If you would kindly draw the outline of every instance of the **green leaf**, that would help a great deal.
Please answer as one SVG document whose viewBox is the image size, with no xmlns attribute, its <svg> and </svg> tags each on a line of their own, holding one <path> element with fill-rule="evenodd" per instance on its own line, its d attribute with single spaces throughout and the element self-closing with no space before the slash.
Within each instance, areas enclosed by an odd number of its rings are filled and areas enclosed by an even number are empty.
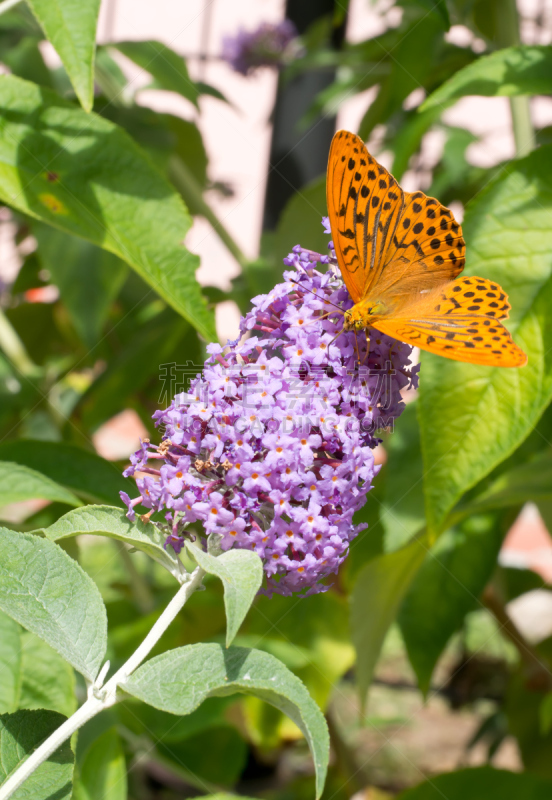
<svg viewBox="0 0 552 800">
<path fill-rule="evenodd" d="M 552 285 L 549 253 L 552 249 L 552 229 L 550 225 L 550 209 L 552 205 L 552 147 L 541 147 L 525 159 L 507 165 L 498 177 L 468 206 L 464 226 L 469 262 L 467 274 L 485 277 L 498 282 L 510 296 L 512 311 L 508 327 L 528 356 L 528 365 L 520 369 L 487 368 L 452 361 L 423 353 L 420 376 L 420 395 L 418 403 L 424 464 L 424 481 L 428 526 L 434 534 L 443 528 L 446 516 L 461 496 L 513 452 L 531 431 L 552 397 Z"/>
<path fill-rule="evenodd" d="M 109 503 L 120 502 L 119 491 L 128 491 L 135 483 L 124 478 L 117 467 L 94 453 L 67 443 L 26 440 L 0 443 L 0 460 L 9 461 L 39 472 L 89 502 Z"/>
<path fill-rule="evenodd" d="M 5 74 L 0 81 L 0 113 L 3 123 L 0 135 L 0 199 L 19 210 L 71 234 L 79 236 L 115 254 L 125 261 L 208 340 L 216 340 L 213 320 L 195 279 L 198 259 L 187 251 L 182 243 L 191 225 L 191 219 L 183 203 L 169 183 L 161 176 L 126 132 L 98 115 L 85 113 L 52 92 Z"/>
<path fill-rule="evenodd" d="M 61 502 L 73 506 L 80 506 L 80 501 L 74 494 L 40 473 L 27 467 L 12 462 L 0 461 L 0 506 L 25 500 L 38 498 Z"/>
<path fill-rule="evenodd" d="M 410 661 L 417 676 L 421 691 L 427 695 L 435 666 L 449 639 L 461 625 L 466 614 L 477 606 L 478 599 L 496 566 L 496 561 L 502 540 L 502 533 L 492 519 L 472 518 L 462 530 L 451 530 L 443 534 L 428 554 L 405 595 L 398 618 Z"/>
<path fill-rule="evenodd" d="M 23 708 L 30 709 L 46 709 L 59 712 L 69 717 L 76 709 L 74 670 L 62 657 L 38 637 L 22 629 L 20 625 L 5 614 L 0 611 L 0 640 L 2 644 L 0 650 L 0 714 L 11 713 Z"/>
<path fill-rule="evenodd" d="M 8 616 L 0 612 L 0 641 L 2 645 L 0 649 L 0 714 L 17 710 L 21 683 L 22 660 L 21 639 L 21 627 Z"/>
<path fill-rule="evenodd" d="M 501 475 L 481 494 L 464 504 L 460 504 L 457 509 L 457 513 L 462 516 L 488 510 L 511 506 L 522 505 L 527 502 L 547 501 L 552 500 L 552 453 L 545 453 Z"/>
<path fill-rule="evenodd" d="M 195 779 L 194 787 L 212 790 L 222 786 L 231 787 L 236 785 L 246 765 L 248 757 L 248 747 L 242 736 L 235 728 L 226 724 L 197 734 L 182 742 L 166 743 L 162 741 L 157 744 L 157 751 L 179 770 L 187 770 Z"/>
<path fill-rule="evenodd" d="M 21 710 L 13 714 L 0 715 L 0 785 L 6 780 L 44 740 L 48 738 L 66 720 L 63 715 L 51 711 L 37 710 Z M 72 793 L 72 779 L 74 760 L 69 741 L 66 742 L 36 769 L 20 788 L 12 796 L 13 800 L 70 800 Z"/>
<path fill-rule="evenodd" d="M 380 511 L 382 524 L 385 532 L 385 551 L 393 551 L 408 541 L 425 525 L 425 515 L 422 489 L 423 481 L 423 466 L 420 445 L 419 426 L 416 414 L 416 403 L 410 403 L 399 419 L 395 422 L 392 435 L 388 439 L 387 446 L 388 460 L 386 466 L 386 478 L 384 498 Z"/>
<path fill-rule="evenodd" d="M 32 231 L 38 241 L 38 255 L 43 266 L 50 274 L 53 282 L 59 289 L 61 298 L 68 311 L 75 329 L 84 343 L 91 348 L 98 343 L 112 302 L 118 294 L 127 273 L 127 266 L 117 256 L 86 241 L 66 234 L 51 227 L 39 223 L 32 226 Z"/>
<path fill-rule="evenodd" d="M 35 709 L 46 709 L 59 712 L 69 717 L 76 711 L 75 676 L 73 669 L 59 654 L 35 634 L 22 630 L 21 635 L 21 681 L 18 708 Z"/>
<path fill-rule="evenodd" d="M 235 637 L 261 586 L 263 577 L 263 568 L 261 558 L 255 553 L 248 550 L 230 550 L 217 556 L 206 553 L 190 543 L 186 542 L 188 552 L 202 569 L 209 574 L 217 576 L 222 580 L 224 588 L 224 598 L 227 621 L 226 646 L 229 647 Z"/>
<path fill-rule="evenodd" d="M 66 514 L 49 527 L 42 531 L 45 537 L 51 541 L 57 541 L 83 534 L 88 534 L 104 536 L 126 543 L 145 553 L 164 567 L 178 579 L 181 573 L 178 560 L 175 555 L 171 555 L 172 549 L 164 549 L 165 536 L 151 523 L 145 524 L 138 520 L 131 522 L 120 508 L 105 506 L 88 506 Z"/>
<path fill-rule="evenodd" d="M 80 0 L 28 0 L 29 5 L 47 37 L 52 43 L 61 59 L 81 104 L 86 111 L 91 111 L 93 104 L 94 56 L 97 23 L 100 4 L 100 0 L 88 0 L 84 3 Z"/>
<path fill-rule="evenodd" d="M 154 85 L 147 88 L 154 88 L 177 92 L 198 107 L 197 100 L 200 92 L 194 81 L 190 79 L 184 58 L 162 43 L 157 41 L 128 41 L 115 43 L 111 46 L 116 48 L 128 58 L 152 75 L 154 79 Z"/>
<path fill-rule="evenodd" d="M 216 644 L 198 644 L 178 648 L 156 657 L 137 669 L 122 687 L 125 691 L 159 709 L 179 715 L 192 713 L 206 697 L 231 695 L 237 692 L 255 696 L 276 707 L 290 717 L 305 735 L 314 759 L 318 798 L 321 794 L 326 776 L 329 751 L 329 737 L 324 717 L 300 680 L 296 677 L 274 657 L 260 651 L 243 648 L 225 648 Z"/>
<path fill-rule="evenodd" d="M 544 734 L 548 734 L 552 729 L 552 692 L 548 692 L 542 700 L 540 707 L 540 716 L 541 732 Z"/>
<path fill-rule="evenodd" d="M 95 740 L 86 751 L 80 769 L 73 800 L 127 800 L 127 774 L 125 758 L 117 732 L 115 728 L 110 728 Z"/>
<path fill-rule="evenodd" d="M 467 95 L 494 96 L 507 96 L 539 94 L 549 94 L 552 89 L 552 46 L 521 45 L 503 49 L 482 57 L 457 72 L 426 99 L 420 108 L 422 112 L 437 107 L 448 106 L 450 102 Z"/>
<path fill-rule="evenodd" d="M 88 680 L 94 681 L 106 653 L 107 627 L 105 607 L 96 586 L 76 562 L 54 543 L 29 534 L 17 533 L 1 528 L 0 533 L 0 609 L 49 644 Z"/>
<path fill-rule="evenodd" d="M 283 210 L 278 225 L 275 240 L 273 246 L 278 268 L 282 270 L 281 261 L 292 249 L 295 245 L 300 244 L 304 247 L 325 254 L 328 250 L 328 244 L 330 237 L 325 233 L 321 223 L 322 216 L 327 214 L 326 205 L 326 178 L 322 176 L 301 189 L 301 191 L 293 195 Z"/>
<path fill-rule="evenodd" d="M 552 795 L 552 782 L 529 773 L 520 774 L 504 770 L 498 770 L 485 766 L 476 768 L 461 770 L 432 777 L 427 781 L 398 795 L 397 800 L 466 800 L 489 800 L 495 798 L 502 800 L 541 800 Z"/>
<path fill-rule="evenodd" d="M 417 539 L 401 549 L 377 557 L 370 561 L 359 571 L 351 597 L 351 636 L 357 652 L 356 676 L 361 703 L 364 704 L 367 693 L 386 633 L 394 620 L 406 591 L 422 563 L 428 548 L 424 539 Z"/>
</svg>

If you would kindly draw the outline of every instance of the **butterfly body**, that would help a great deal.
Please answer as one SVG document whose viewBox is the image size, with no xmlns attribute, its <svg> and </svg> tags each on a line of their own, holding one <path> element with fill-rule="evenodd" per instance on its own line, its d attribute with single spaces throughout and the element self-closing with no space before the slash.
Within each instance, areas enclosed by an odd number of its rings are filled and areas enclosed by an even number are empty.
<svg viewBox="0 0 552 800">
<path fill-rule="evenodd" d="M 344 314 L 344 326 L 345 330 L 360 330 L 371 327 L 375 327 L 378 321 L 390 313 L 390 308 L 383 300 L 372 300 L 368 299 L 356 304 Z"/>
<path fill-rule="evenodd" d="M 338 131 L 332 141 L 327 172 L 327 200 L 332 236 L 339 267 L 354 304 L 345 314 L 344 329 L 357 331 L 374 328 L 399 340 L 452 359 L 493 366 L 522 366 L 528 360 L 499 320 L 507 317 L 510 306 L 506 295 L 498 284 L 483 278 L 465 277 L 455 280 L 464 268 L 465 246 L 461 228 L 450 210 L 421 192 L 405 193 L 391 174 L 370 155 L 359 137 L 346 131 Z"/>
</svg>

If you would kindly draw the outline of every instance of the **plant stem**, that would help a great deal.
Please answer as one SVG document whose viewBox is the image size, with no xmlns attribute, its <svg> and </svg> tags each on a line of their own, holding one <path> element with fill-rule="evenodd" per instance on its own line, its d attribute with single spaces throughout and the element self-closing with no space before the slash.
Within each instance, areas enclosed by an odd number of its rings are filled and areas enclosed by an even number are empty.
<svg viewBox="0 0 552 800">
<path fill-rule="evenodd" d="M 117 690 L 137 668 L 147 656 L 190 597 L 201 584 L 205 573 L 199 566 L 191 575 L 189 580 L 183 584 L 151 629 L 142 643 L 121 668 L 120 668 L 103 687 L 101 679 L 89 689 L 88 699 L 69 719 L 38 747 L 0 788 L 0 800 L 8 800 L 24 781 L 82 725 L 101 711 L 112 706 L 118 701 Z"/>
<path fill-rule="evenodd" d="M 8 11 L 15 6 L 19 4 L 23 0 L 4 0 L 4 2 L 0 3 L 0 15 Z"/>
<path fill-rule="evenodd" d="M 171 156 L 169 163 L 169 176 L 172 181 L 192 211 L 204 217 L 210 224 L 223 243 L 242 267 L 246 264 L 248 260 L 235 241 L 204 199 L 201 187 L 184 162 L 177 156 Z"/>
<path fill-rule="evenodd" d="M 499 624 L 501 633 L 513 643 L 519 654 L 521 661 L 526 668 L 528 680 L 532 689 L 545 692 L 552 690 L 552 674 L 548 665 L 535 649 L 526 639 L 509 616 L 495 587 L 491 584 L 485 588 L 482 597 L 483 603 L 493 615 Z"/>
<path fill-rule="evenodd" d="M 536 147 L 534 128 L 532 124 L 529 97 L 525 95 L 520 95 L 509 98 L 516 153 L 518 159 L 527 155 Z M 516 46 L 521 44 L 519 24 L 519 17 L 516 0 L 502 0 L 500 11 L 497 16 L 497 39 L 500 47 Z"/>
<path fill-rule="evenodd" d="M 22 374 L 27 376 L 32 375 L 36 375 L 38 368 L 31 360 L 22 342 L 17 333 L 3 311 L 0 310 L 0 348 L 16 369 Z M 0 14 L 2 10 L 2 6 L 0 4 Z"/>
</svg>

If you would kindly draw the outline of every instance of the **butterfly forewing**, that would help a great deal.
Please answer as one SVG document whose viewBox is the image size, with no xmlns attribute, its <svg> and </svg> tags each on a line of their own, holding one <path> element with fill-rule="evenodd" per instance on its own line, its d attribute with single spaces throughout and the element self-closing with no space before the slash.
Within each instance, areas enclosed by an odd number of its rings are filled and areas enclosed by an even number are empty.
<svg viewBox="0 0 552 800">
<path fill-rule="evenodd" d="M 506 295 L 498 284 L 476 277 L 466 277 L 447 284 L 405 307 L 400 316 L 379 320 L 373 324 L 378 330 L 404 342 L 455 360 L 490 366 L 515 367 L 524 365 L 527 360 L 525 353 L 513 342 L 508 331 L 498 319 L 507 317 L 510 306 Z"/>
<path fill-rule="evenodd" d="M 345 131 L 338 131 L 333 138 L 329 157 L 327 177 L 327 202 L 332 234 L 338 262 L 345 282 L 353 300 L 357 302 L 366 296 L 367 291 L 381 270 L 385 252 L 396 230 L 403 205 L 403 191 L 391 175 L 369 155 L 361 140 L 356 136 Z"/>
<path fill-rule="evenodd" d="M 360 138 L 345 131 L 339 131 L 334 135 L 329 157 L 327 181 L 327 203 L 336 254 L 344 280 L 355 303 L 367 297 L 378 299 L 401 278 L 408 264 L 411 282 L 433 287 L 456 277 L 464 267 L 464 242 L 461 229 L 450 211 L 436 200 L 418 192 L 412 194 L 404 192 L 389 172 L 370 156 Z M 416 280 L 415 272 L 421 277 Z"/>
</svg>

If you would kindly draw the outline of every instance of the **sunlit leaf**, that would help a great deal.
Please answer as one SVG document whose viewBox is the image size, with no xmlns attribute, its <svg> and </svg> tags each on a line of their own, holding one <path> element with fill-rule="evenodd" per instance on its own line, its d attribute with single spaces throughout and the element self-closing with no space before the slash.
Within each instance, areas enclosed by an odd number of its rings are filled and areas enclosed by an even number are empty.
<svg viewBox="0 0 552 800">
<path fill-rule="evenodd" d="M 451 101 L 467 95 L 502 96 L 541 94 L 549 94 L 552 88 L 552 46 L 521 45 L 499 50 L 489 55 L 483 56 L 473 63 L 458 71 L 427 98 L 421 107 L 422 112 L 432 108 L 447 106 Z"/>
<path fill-rule="evenodd" d="M 428 524 L 434 533 L 442 528 L 446 516 L 460 497 L 514 451 L 532 430 L 552 396 L 552 325 L 550 313 L 552 302 L 551 260 L 552 238 L 550 215 L 552 204 L 552 147 L 542 147 L 523 160 L 511 163 L 468 207 L 464 224 L 468 258 L 467 274 L 485 277 L 498 282 L 509 295 L 512 306 L 508 326 L 517 342 L 528 354 L 528 365 L 519 369 L 486 368 L 452 361 L 423 353 L 418 406 L 424 467 L 424 486 Z"/>
<path fill-rule="evenodd" d="M 254 552 L 247 550 L 232 549 L 217 556 L 204 552 L 197 547 L 187 542 L 187 550 L 199 566 L 208 573 L 216 576 L 222 580 L 224 588 L 224 595 L 227 624 L 226 644 L 228 648 L 236 635 L 261 585 L 263 577 L 263 566 L 260 557 Z"/>
<path fill-rule="evenodd" d="M 25 466 L 7 461 L 0 461 L 0 506 L 31 499 L 44 499 L 61 502 L 73 506 L 81 505 L 79 499 L 71 492 L 44 475 Z"/>
<path fill-rule="evenodd" d="M 86 111 L 90 111 L 93 104 L 93 85 L 96 30 L 100 4 L 100 0 L 36 0 L 27 0 L 35 16 L 60 57 L 72 83 L 78 98 Z"/>
<path fill-rule="evenodd" d="M 313 755 L 317 780 L 317 798 L 321 795 L 327 770 L 329 739 L 324 717 L 300 680 L 276 659 L 262 651 L 231 647 L 227 649 L 215 644 L 198 644 L 174 649 L 152 659 L 138 669 L 123 685 L 125 691 L 157 708 L 179 715 L 191 713 L 209 696 L 228 696 L 237 692 L 256 696 L 279 709 L 292 719 L 305 735 Z"/>
<path fill-rule="evenodd" d="M 179 562 L 171 548 L 166 550 L 164 544 L 166 537 L 151 523 L 145 524 L 138 520 L 131 522 L 126 516 L 122 509 L 108 506 L 87 506 L 73 513 L 69 512 L 52 525 L 43 531 L 44 536 L 53 541 L 59 541 L 82 534 L 101 535 L 124 542 L 144 552 L 171 572 L 175 577 L 180 575 Z"/>
<path fill-rule="evenodd" d="M 89 680 L 94 681 L 104 657 L 107 637 L 106 611 L 98 589 L 77 563 L 55 544 L 39 537 L 0 528 L 0 609 L 46 642 Z"/>
<path fill-rule="evenodd" d="M 208 340 L 216 339 L 212 318 L 195 279 L 198 259 L 185 249 L 183 242 L 192 222 L 180 198 L 133 141 L 121 128 L 94 114 L 87 114 L 48 90 L 9 75 L 0 78 L 0 198 L 9 205 L 67 232 L 81 237 L 115 254 L 125 261 Z"/>
</svg>

